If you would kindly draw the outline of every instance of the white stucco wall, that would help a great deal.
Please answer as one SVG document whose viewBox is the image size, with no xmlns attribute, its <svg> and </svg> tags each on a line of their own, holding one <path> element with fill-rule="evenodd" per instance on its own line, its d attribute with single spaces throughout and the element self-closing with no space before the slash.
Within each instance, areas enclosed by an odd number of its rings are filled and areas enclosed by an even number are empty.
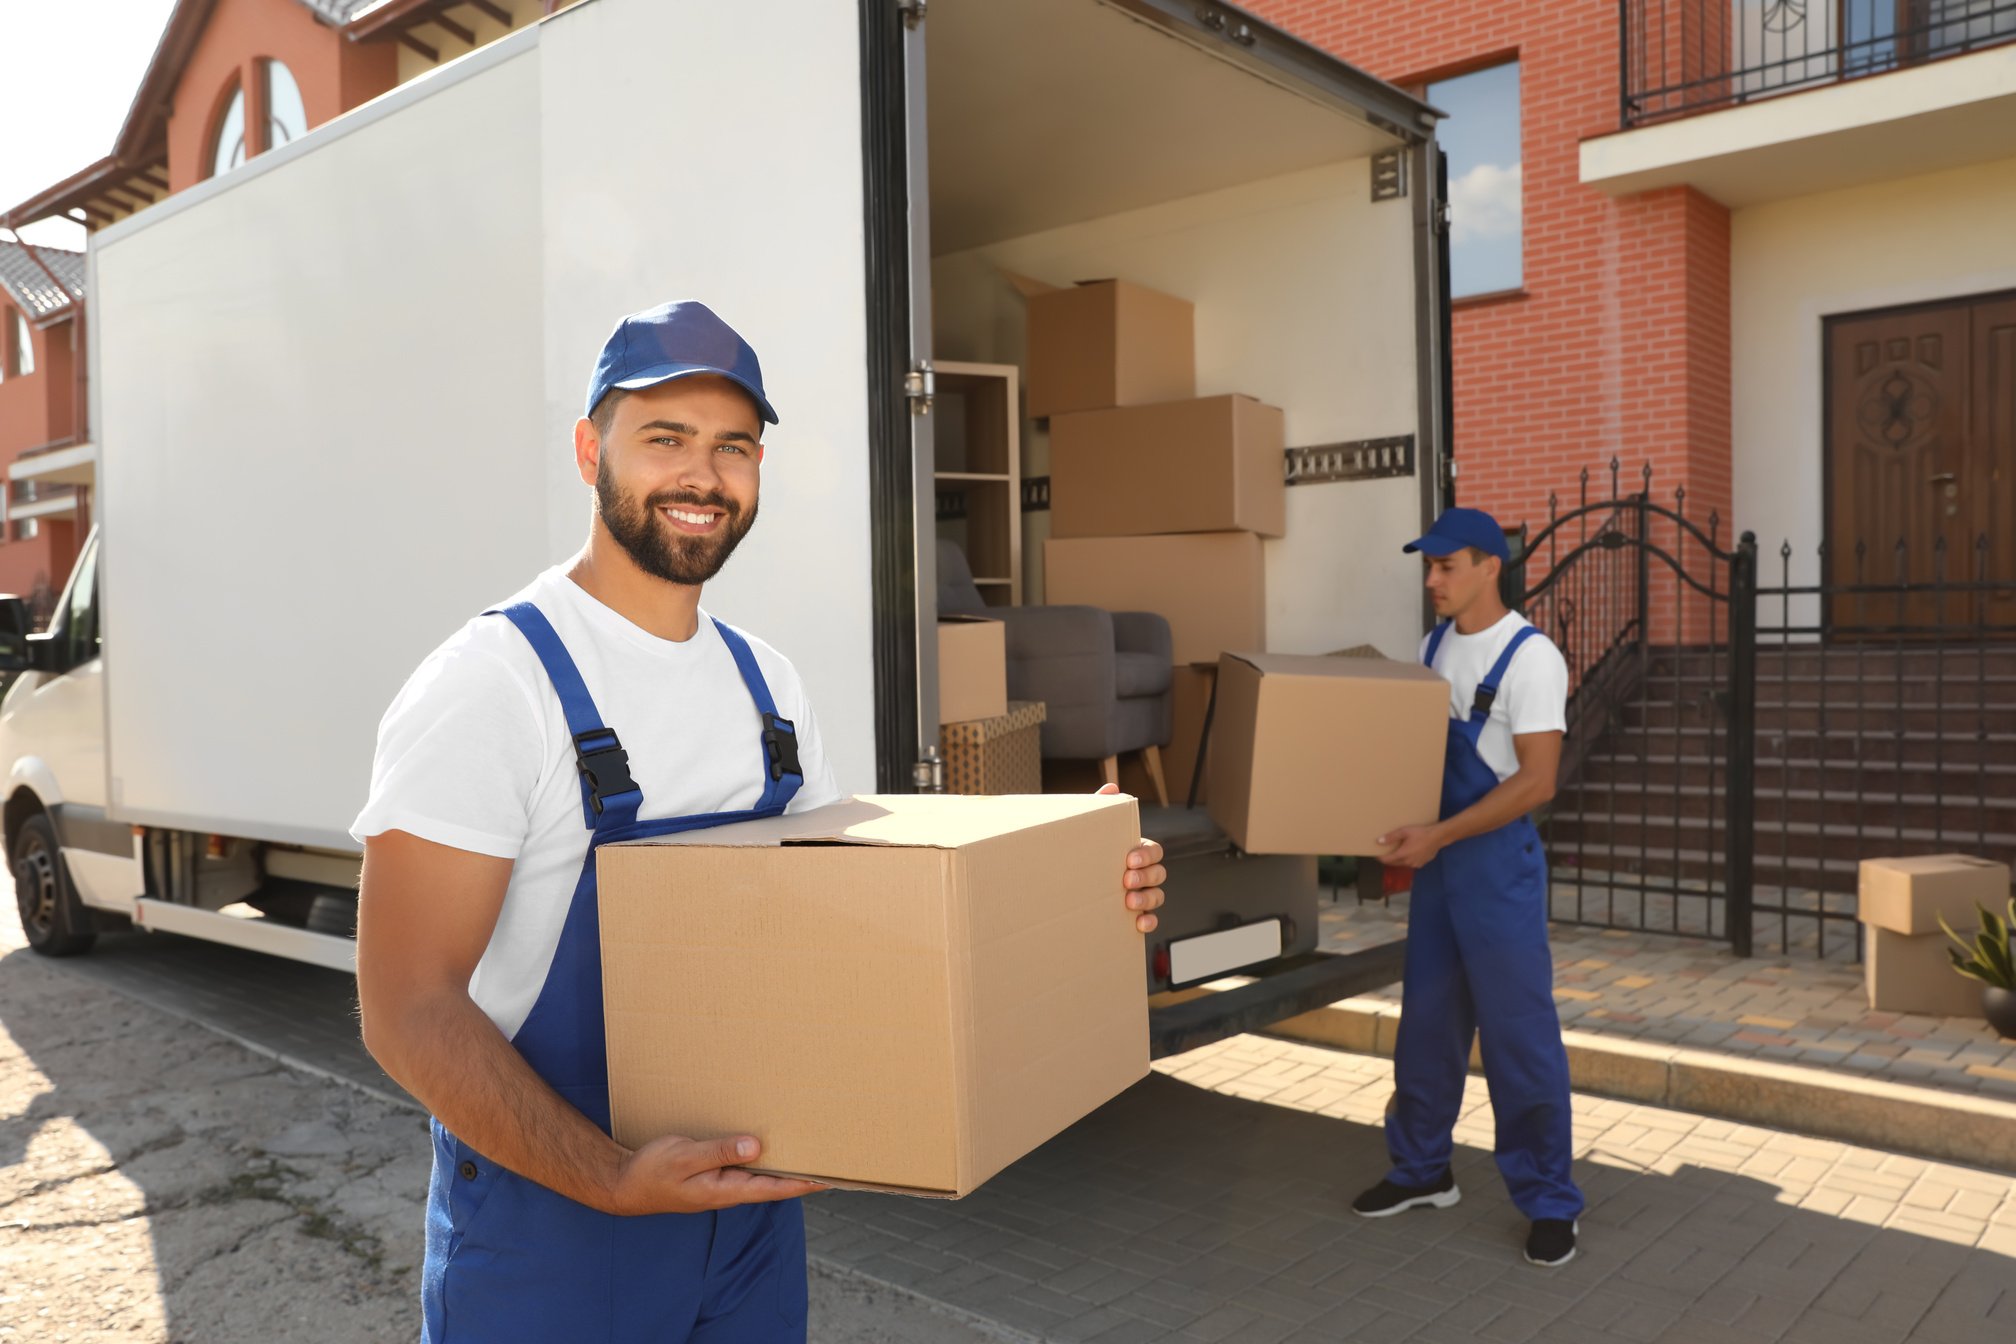
<svg viewBox="0 0 2016 1344">
<path fill-rule="evenodd" d="M 1836 315 L 2016 288 L 2016 157 L 1982 165 L 1749 207 L 1732 214 L 1732 376 L 1734 508 L 1737 528 L 1755 531 L 1766 556 L 1765 583 L 1776 582 L 1781 541 L 1794 547 L 1793 583 L 1811 583 L 1817 576 L 1816 551 L 1823 536 L 1823 320 Z"/>
</svg>

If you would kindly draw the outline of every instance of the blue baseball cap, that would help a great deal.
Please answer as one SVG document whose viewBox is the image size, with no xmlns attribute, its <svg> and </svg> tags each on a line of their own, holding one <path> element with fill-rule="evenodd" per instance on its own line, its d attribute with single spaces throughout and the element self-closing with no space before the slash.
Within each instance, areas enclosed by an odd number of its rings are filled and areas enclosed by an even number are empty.
<svg viewBox="0 0 2016 1344">
<path fill-rule="evenodd" d="M 779 418 L 765 396 L 758 357 L 746 341 L 704 304 L 691 300 L 671 302 L 622 318 L 604 345 L 589 385 L 585 415 L 589 415 L 611 389 L 634 391 L 693 374 L 724 376 L 753 397 L 763 421 L 776 424 Z"/>
<path fill-rule="evenodd" d="M 1403 547 L 1405 553 L 1421 553 L 1437 557 L 1447 556 L 1468 548 L 1474 548 L 1508 563 L 1511 557 L 1503 529 L 1494 517 L 1481 510 L 1456 507 L 1445 511 L 1433 524 L 1427 534 Z"/>
</svg>

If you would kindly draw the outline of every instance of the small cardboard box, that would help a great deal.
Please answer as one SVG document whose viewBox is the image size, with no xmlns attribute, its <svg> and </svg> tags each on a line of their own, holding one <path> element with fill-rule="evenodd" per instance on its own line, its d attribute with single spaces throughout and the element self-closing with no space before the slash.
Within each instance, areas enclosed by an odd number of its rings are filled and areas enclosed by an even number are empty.
<svg viewBox="0 0 2016 1344">
<path fill-rule="evenodd" d="M 1162 614 L 1170 622 L 1175 664 L 1215 660 L 1225 651 L 1266 646 L 1265 562 L 1261 539 L 1248 531 L 1158 536 L 1054 539 L 1045 541 L 1045 600 L 1052 605 L 1086 604 L 1112 611 L 1147 611 Z"/>
<path fill-rule="evenodd" d="M 958 1198 L 1137 1081 L 1148 1072 L 1147 1006 L 1141 983 L 1142 941 L 1121 898 L 1125 857 L 1141 833 L 1132 797 L 1080 795 L 990 798 L 864 796 L 804 813 L 601 847 L 596 851 L 613 1135 L 630 1147 L 670 1134 L 709 1139 L 750 1132 L 765 1145 L 758 1168 L 841 1185 Z"/>
<path fill-rule="evenodd" d="M 940 724 L 997 717 L 1007 712 L 1005 625 L 997 620 L 976 616 L 949 615 L 938 618 L 939 664 L 939 712 Z"/>
<path fill-rule="evenodd" d="M 1957 931 L 1978 927 L 1977 905 L 2000 913 L 2010 899 L 2011 871 L 2007 864 L 1965 855 L 1945 855 L 1868 859 L 1860 864 L 1858 917 L 1864 923 L 1900 934 L 1922 935 L 1939 933 L 1941 916 Z"/>
<path fill-rule="evenodd" d="M 1042 792 L 1040 730 L 1046 719 L 1046 705 L 1039 701 L 1009 701 L 1006 714 L 991 718 L 946 724 L 940 729 L 946 792 L 965 795 L 1033 794 Z"/>
<path fill-rule="evenodd" d="M 1208 813 L 1243 850 L 1258 854 L 1375 856 L 1383 852 L 1377 838 L 1398 826 L 1431 822 L 1438 816 L 1450 705 L 1448 683 L 1425 666 L 1382 659 L 1246 653 L 1225 655 L 1220 661 L 1210 755 L 1211 785 Z"/>
<path fill-rule="evenodd" d="M 1122 536 L 1240 530 L 1276 537 L 1285 534 L 1284 412 L 1249 397 L 1232 395 L 1058 415 L 1050 423 L 1052 537 Z"/>
<path fill-rule="evenodd" d="M 1195 396 L 1194 309 L 1190 302 L 1121 280 L 1085 281 L 1071 287 L 1053 287 L 1021 277 L 1010 277 L 1027 296 L 1027 413 L 1035 419 L 1075 411 L 1185 399 Z"/>
<path fill-rule="evenodd" d="M 1865 986 L 1871 1008 L 1879 1011 L 1976 1018 L 1984 1016 L 1980 982 L 1961 975 L 1952 967 L 1948 951 L 1954 944 L 1942 933 L 1911 935 L 1873 925 L 1868 928 L 1864 946 Z M 1950 920 L 1961 937 L 1971 937 L 1978 926 L 1971 913 L 1964 924 Z"/>
</svg>

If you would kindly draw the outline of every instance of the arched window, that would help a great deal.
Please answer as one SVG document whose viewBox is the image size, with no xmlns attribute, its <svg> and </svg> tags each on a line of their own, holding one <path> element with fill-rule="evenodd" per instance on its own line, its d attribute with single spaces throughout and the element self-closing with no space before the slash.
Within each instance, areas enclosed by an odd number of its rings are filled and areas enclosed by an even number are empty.
<svg viewBox="0 0 2016 1344">
<path fill-rule="evenodd" d="M 308 126 L 305 108 L 299 88 L 287 67 L 278 60 L 269 59 L 261 62 L 267 114 L 267 128 L 263 148 L 270 149 L 290 142 L 306 134 Z"/>
<path fill-rule="evenodd" d="M 218 126 L 212 149 L 210 175 L 215 176 L 242 165 L 247 156 L 244 89 L 240 86 L 234 86 Z"/>
</svg>

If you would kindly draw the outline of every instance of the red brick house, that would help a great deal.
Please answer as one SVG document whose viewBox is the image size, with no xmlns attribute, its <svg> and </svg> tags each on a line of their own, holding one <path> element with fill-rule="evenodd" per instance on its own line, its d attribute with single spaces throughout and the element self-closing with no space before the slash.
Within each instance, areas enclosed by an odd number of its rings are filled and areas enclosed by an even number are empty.
<svg viewBox="0 0 2016 1344">
<path fill-rule="evenodd" d="M 75 446 L 83 415 L 83 362 L 80 339 L 84 270 L 83 254 L 0 241 L 0 469 L 0 575 L 0 591 L 27 597 L 43 621 L 74 560 L 83 529 L 88 527 L 88 506 L 79 496 Z M 52 467 L 43 473 L 14 472 L 21 465 Z"/>
</svg>

